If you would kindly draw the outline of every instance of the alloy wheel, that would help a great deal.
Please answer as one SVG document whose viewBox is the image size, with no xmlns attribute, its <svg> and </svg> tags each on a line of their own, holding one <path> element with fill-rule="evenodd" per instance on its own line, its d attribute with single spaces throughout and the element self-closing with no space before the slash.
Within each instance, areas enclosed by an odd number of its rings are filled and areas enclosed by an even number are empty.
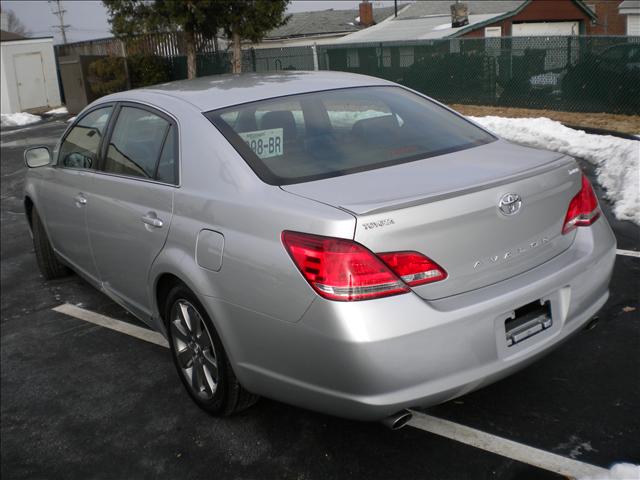
<svg viewBox="0 0 640 480">
<path fill-rule="evenodd" d="M 217 389 L 219 380 L 218 359 L 209 329 L 197 309 L 188 300 L 180 299 L 174 303 L 172 310 L 170 330 L 175 350 L 177 362 L 193 393 L 204 400 L 212 399 Z"/>
</svg>

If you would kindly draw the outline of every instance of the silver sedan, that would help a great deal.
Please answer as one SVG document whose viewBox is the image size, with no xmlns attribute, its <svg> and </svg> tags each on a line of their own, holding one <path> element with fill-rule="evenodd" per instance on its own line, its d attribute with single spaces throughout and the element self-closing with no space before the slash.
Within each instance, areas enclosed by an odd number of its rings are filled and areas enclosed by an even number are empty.
<svg viewBox="0 0 640 480">
<path fill-rule="evenodd" d="M 493 382 L 527 365 L 582 328 L 605 303 L 615 255 L 615 238 L 600 211 L 595 193 L 572 157 L 511 144 L 423 95 L 382 79 L 334 72 L 291 72 L 275 75 L 220 76 L 167 84 L 103 97 L 86 108 L 69 127 L 53 152 L 38 147 L 24 152 L 29 167 L 23 199 L 41 273 L 48 279 L 66 275 L 69 267 L 168 339 L 179 375 L 196 404 L 215 415 L 229 414 L 252 405 L 260 395 L 327 413 L 364 420 L 390 418 L 394 427 L 408 420 L 403 409 L 446 401 Z"/>
</svg>

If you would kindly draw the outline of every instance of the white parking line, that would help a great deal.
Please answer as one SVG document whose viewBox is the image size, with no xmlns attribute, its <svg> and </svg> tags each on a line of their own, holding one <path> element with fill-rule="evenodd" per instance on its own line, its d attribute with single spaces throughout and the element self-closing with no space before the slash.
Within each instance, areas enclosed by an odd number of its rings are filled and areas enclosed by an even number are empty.
<svg viewBox="0 0 640 480">
<path fill-rule="evenodd" d="M 416 411 L 412 411 L 413 416 L 408 425 L 421 430 L 438 435 L 527 464 L 573 478 L 589 477 L 603 477 L 609 472 L 602 468 L 538 449 L 446 420 L 435 417 Z M 159 333 L 118 320 L 66 303 L 54 308 L 53 310 L 90 323 L 114 330 L 163 347 L 168 348 L 168 344 L 165 338 Z"/>
<path fill-rule="evenodd" d="M 640 258 L 640 252 L 636 251 L 628 250 L 617 249 L 616 251 L 617 255 L 621 255 L 633 257 Z"/>
<path fill-rule="evenodd" d="M 121 321 L 84 309 L 68 303 L 53 308 L 54 311 L 107 328 L 167 348 L 169 347 L 168 343 L 164 337 L 159 333 L 148 329 L 136 326 L 126 322 Z"/>
<path fill-rule="evenodd" d="M 493 453 L 546 470 L 573 478 L 591 477 L 602 478 L 607 478 L 608 470 L 532 447 L 443 419 L 435 417 L 416 411 L 412 411 L 414 417 L 406 424 L 413 427 Z"/>
</svg>

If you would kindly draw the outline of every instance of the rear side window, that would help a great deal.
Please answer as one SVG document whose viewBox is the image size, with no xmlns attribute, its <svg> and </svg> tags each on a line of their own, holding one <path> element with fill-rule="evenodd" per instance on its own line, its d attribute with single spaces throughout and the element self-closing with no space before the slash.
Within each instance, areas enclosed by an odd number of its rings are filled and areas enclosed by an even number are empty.
<svg viewBox="0 0 640 480">
<path fill-rule="evenodd" d="M 494 141 L 495 137 L 461 117 L 420 96 L 399 87 L 361 87 L 310 93 L 260 101 L 210 112 L 206 115 L 228 140 L 262 180 L 273 185 L 282 185 L 316 180 L 389 166 L 461 150 Z"/>
<path fill-rule="evenodd" d="M 101 142 L 105 132 L 112 109 L 111 105 L 110 107 L 100 108 L 92 111 L 80 119 L 74 127 L 69 132 L 64 139 L 60 146 L 57 165 L 64 167 L 79 169 L 89 169 L 94 168 Z"/>
<path fill-rule="evenodd" d="M 119 112 L 113 132 L 110 138 L 103 167 L 104 172 L 148 179 L 155 179 L 162 163 L 162 172 L 172 183 L 175 177 L 167 173 L 168 168 L 174 168 L 175 162 L 173 155 L 175 148 L 169 153 L 167 148 L 167 155 L 162 155 L 165 144 L 170 136 L 169 142 L 175 145 L 173 138 L 174 134 L 169 135 L 174 129 L 167 120 L 147 110 L 128 106 L 123 106 Z"/>
<path fill-rule="evenodd" d="M 164 183 L 177 184 L 177 138 L 176 127 L 171 126 L 167 135 L 161 154 L 157 169 L 156 180 Z"/>
</svg>

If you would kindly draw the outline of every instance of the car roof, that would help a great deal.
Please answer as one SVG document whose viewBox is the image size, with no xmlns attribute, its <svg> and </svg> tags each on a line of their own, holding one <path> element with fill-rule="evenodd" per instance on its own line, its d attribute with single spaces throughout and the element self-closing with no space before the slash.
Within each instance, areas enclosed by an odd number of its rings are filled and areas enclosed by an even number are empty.
<svg viewBox="0 0 640 480">
<path fill-rule="evenodd" d="M 155 103 L 162 108 L 170 97 L 180 99 L 189 103 L 203 112 L 264 99 L 316 91 L 363 86 L 395 85 L 391 82 L 373 77 L 342 72 L 322 71 L 290 71 L 275 73 L 250 73 L 237 75 L 227 74 L 202 77 L 190 80 L 182 80 L 114 94 L 100 98 L 101 102 L 106 101 L 132 101 L 138 100 Z"/>
</svg>

